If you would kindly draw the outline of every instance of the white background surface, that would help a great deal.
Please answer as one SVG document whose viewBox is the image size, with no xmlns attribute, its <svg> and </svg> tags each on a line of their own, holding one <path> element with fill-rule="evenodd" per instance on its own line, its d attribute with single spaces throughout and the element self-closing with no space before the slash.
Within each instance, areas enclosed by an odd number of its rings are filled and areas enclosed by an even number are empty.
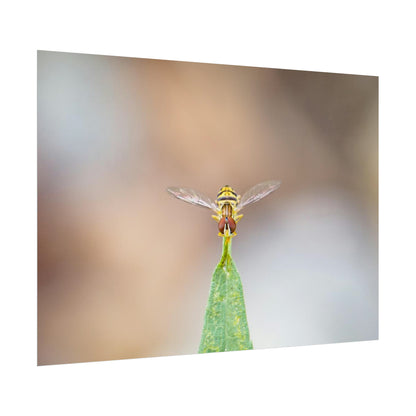
<svg viewBox="0 0 416 416">
<path fill-rule="evenodd" d="M 414 237 L 415 233 L 414 170 L 414 82 L 415 66 L 412 55 L 415 33 L 410 2 L 396 2 L 393 9 L 376 3 L 351 1 L 338 6 L 330 2 L 255 3 L 229 2 L 159 2 L 146 3 L 112 2 L 53 2 L 17 3 L 2 12 L 1 32 L 3 59 L 1 75 L 2 115 L 1 185 L 2 193 L 2 239 L 1 342 L 2 414 L 82 415 L 87 414 L 278 414 L 361 415 L 385 413 L 405 415 L 415 413 L 414 393 L 415 351 L 415 288 Z M 218 354 L 185 356 L 40 367 L 36 366 L 36 134 L 36 49 L 141 57 L 375 75 L 380 75 L 380 341 L 326 345 Z"/>
</svg>

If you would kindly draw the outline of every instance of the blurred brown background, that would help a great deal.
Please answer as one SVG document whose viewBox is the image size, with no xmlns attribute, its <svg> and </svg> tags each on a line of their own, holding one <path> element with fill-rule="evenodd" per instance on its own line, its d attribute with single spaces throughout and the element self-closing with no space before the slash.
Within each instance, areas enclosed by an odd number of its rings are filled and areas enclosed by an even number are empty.
<svg viewBox="0 0 416 416">
<path fill-rule="evenodd" d="M 214 198 L 221 186 L 231 184 L 240 194 L 256 183 L 270 179 L 281 179 L 281 188 L 257 204 L 246 208 L 233 243 L 233 255 L 243 282 L 249 324 L 254 348 L 262 348 L 377 339 L 378 333 L 378 77 L 373 77 L 63 53 L 38 52 L 38 364 L 49 364 L 197 353 L 211 276 L 221 254 L 221 241 L 210 212 L 171 198 L 164 189 L 170 185 L 192 187 Z"/>
</svg>

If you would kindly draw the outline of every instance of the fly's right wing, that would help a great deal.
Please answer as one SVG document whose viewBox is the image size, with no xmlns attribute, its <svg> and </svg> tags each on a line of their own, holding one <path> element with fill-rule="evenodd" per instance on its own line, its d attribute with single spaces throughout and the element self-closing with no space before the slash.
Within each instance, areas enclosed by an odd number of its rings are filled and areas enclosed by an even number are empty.
<svg viewBox="0 0 416 416">
<path fill-rule="evenodd" d="M 238 212 L 244 207 L 251 204 L 256 202 L 268 195 L 272 192 L 279 188 L 280 184 L 280 181 L 273 180 L 269 180 L 258 184 L 249 189 L 242 197 L 237 207 Z"/>
<path fill-rule="evenodd" d="M 191 204 L 204 207 L 209 208 L 216 212 L 217 207 L 215 203 L 208 197 L 204 195 L 197 191 L 190 188 L 176 187 L 168 187 L 167 190 L 170 194 L 179 199 Z"/>
</svg>

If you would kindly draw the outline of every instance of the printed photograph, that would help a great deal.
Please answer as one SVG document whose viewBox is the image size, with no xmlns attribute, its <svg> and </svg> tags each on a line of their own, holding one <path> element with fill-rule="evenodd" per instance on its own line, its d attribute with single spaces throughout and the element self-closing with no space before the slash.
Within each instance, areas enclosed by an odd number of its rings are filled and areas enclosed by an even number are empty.
<svg viewBox="0 0 416 416">
<path fill-rule="evenodd" d="M 302 346 L 378 339 L 378 76 L 225 65 L 59 52 L 37 51 L 38 196 L 38 365 L 46 365 Z"/>
</svg>

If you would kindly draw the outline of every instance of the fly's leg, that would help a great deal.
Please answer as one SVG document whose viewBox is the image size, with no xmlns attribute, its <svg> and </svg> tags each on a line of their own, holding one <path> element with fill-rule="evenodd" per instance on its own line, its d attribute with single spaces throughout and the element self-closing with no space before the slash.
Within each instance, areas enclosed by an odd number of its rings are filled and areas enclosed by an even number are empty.
<svg viewBox="0 0 416 416">
<path fill-rule="evenodd" d="M 222 210 L 218 210 L 218 209 L 214 212 L 216 212 L 216 215 L 212 215 L 212 218 L 217 222 L 219 222 L 221 220 L 222 216 Z"/>
<path fill-rule="evenodd" d="M 221 215 L 217 214 L 219 215 L 212 215 L 212 218 L 217 222 L 219 222 L 221 219 L 222 218 Z"/>
<path fill-rule="evenodd" d="M 218 236 L 225 237 L 229 237 L 234 235 L 235 234 L 230 234 L 230 231 L 228 227 L 227 226 L 224 230 L 224 231 L 223 235 L 220 231 L 218 234 Z"/>
<path fill-rule="evenodd" d="M 234 217 L 234 221 L 237 223 L 243 216 L 243 214 L 239 214 L 241 215 L 237 215 Z"/>
</svg>

